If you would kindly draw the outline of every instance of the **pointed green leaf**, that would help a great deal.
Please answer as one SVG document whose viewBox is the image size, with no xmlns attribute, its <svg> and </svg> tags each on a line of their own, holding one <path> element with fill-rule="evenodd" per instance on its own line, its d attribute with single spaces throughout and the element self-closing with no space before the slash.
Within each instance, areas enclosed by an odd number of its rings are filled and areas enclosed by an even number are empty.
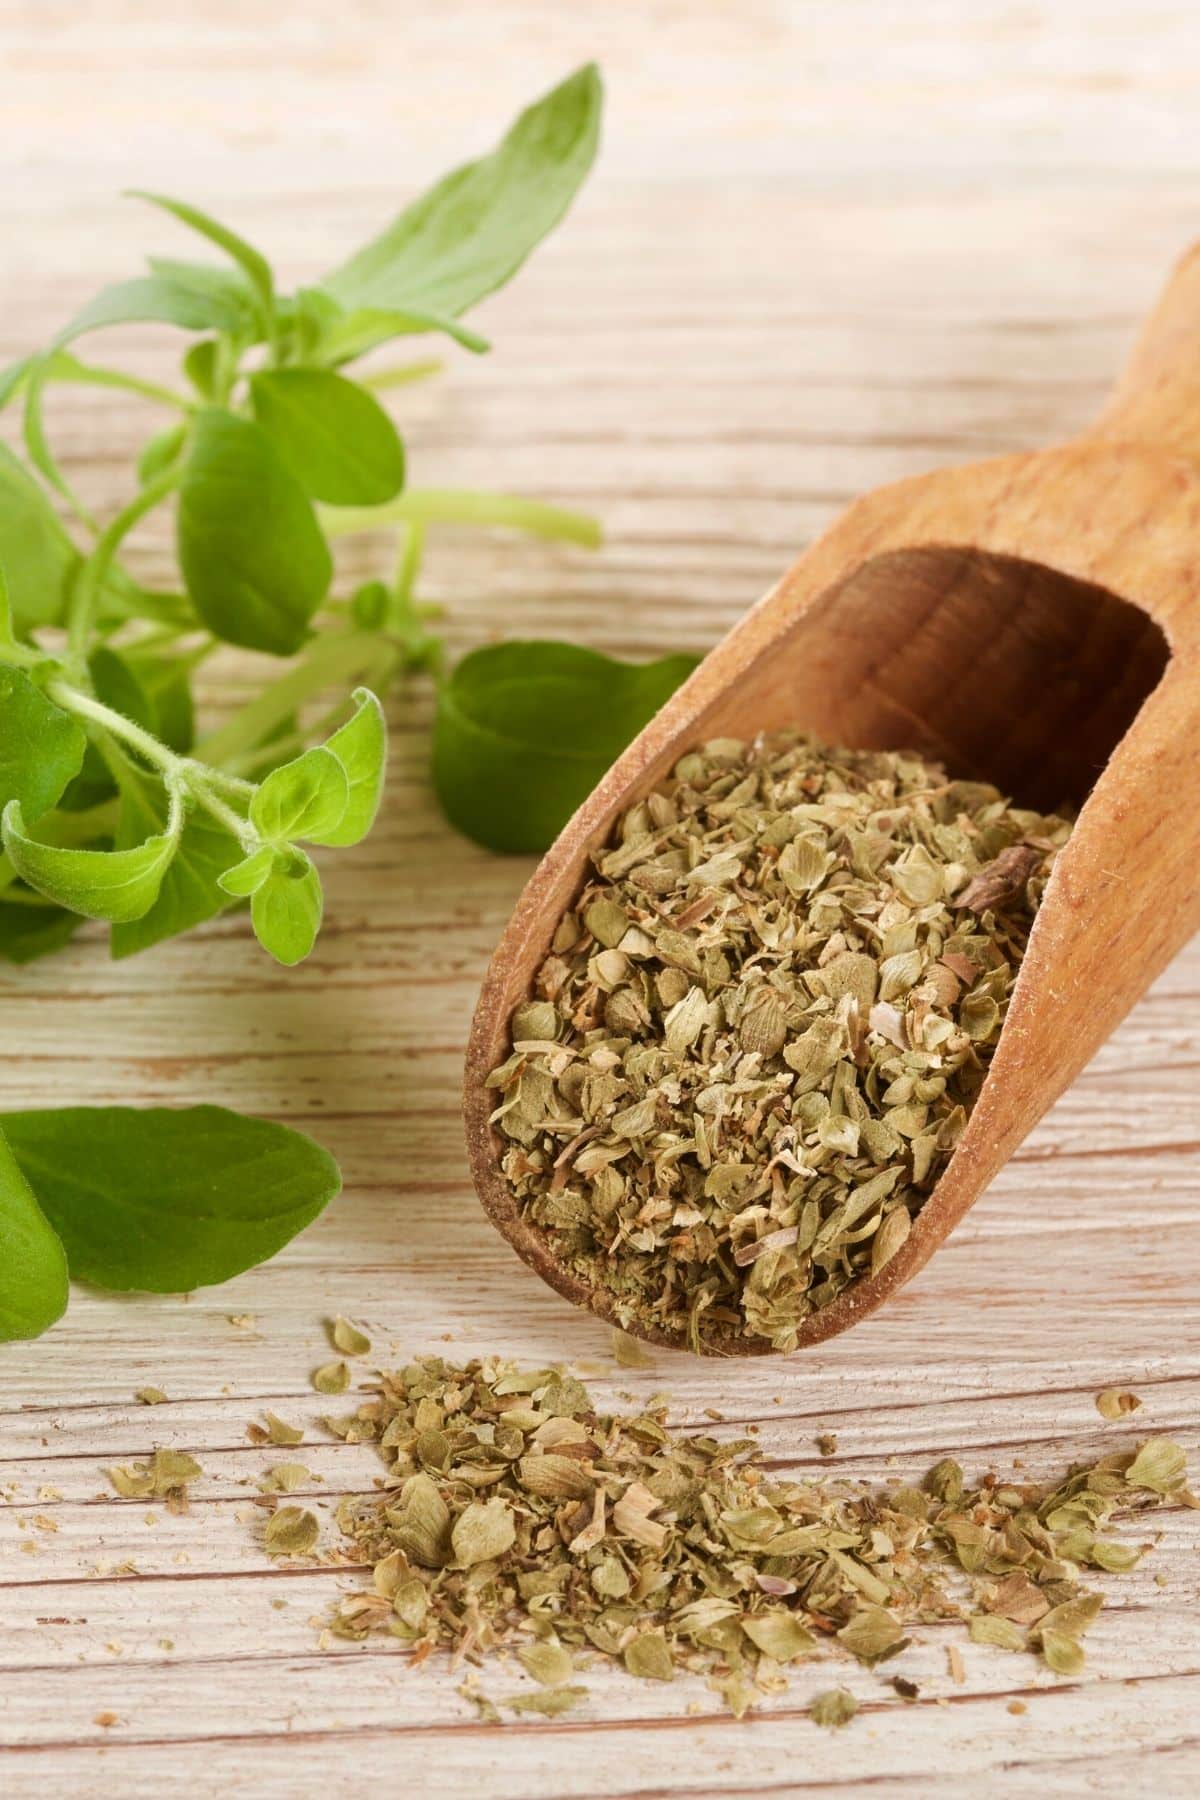
<svg viewBox="0 0 1200 1800">
<path fill-rule="evenodd" d="M 433 747 L 435 789 L 450 822 L 483 846 L 508 853 L 544 850 L 620 754 L 693 669 L 697 659 L 680 654 L 637 666 L 576 646 L 543 641 L 516 641 L 478 649 L 464 658 L 439 688 Z"/>
<path fill-rule="evenodd" d="M 13 618 L 17 632 L 22 635 L 37 626 L 60 623 L 68 595 L 81 560 L 44 491 L 7 446 L 0 443 L 0 563 L 5 569 Z"/>
<path fill-rule="evenodd" d="M 244 297 L 240 302 L 232 283 L 208 283 L 176 273 L 163 272 L 115 284 L 101 291 L 72 320 L 56 339 L 56 347 L 62 347 L 86 332 L 125 323 L 167 323 L 189 331 L 223 331 L 235 333 L 246 324 L 247 312 Z"/>
<path fill-rule="evenodd" d="M 61 1242 L 42 1211 L 5 1138 L 0 1133 L 0 1342 L 34 1338 L 49 1328 L 65 1312 L 68 1296 L 67 1260 Z"/>
<path fill-rule="evenodd" d="M 387 730 L 383 709 L 377 697 L 366 688 L 354 689 L 356 710 L 352 718 L 329 739 L 324 747 L 335 755 L 345 770 L 349 786 L 348 799 L 340 821 L 335 827 L 312 840 L 329 846 L 348 846 L 360 842 L 371 830 L 381 799 L 386 772 Z"/>
<path fill-rule="evenodd" d="M 496 150 L 483 159 L 459 168 L 401 213 L 384 232 L 321 283 L 345 308 L 421 309 L 450 317 L 459 315 L 510 278 L 541 239 L 559 222 L 590 168 L 598 142 L 602 92 L 599 70 L 588 64 L 521 114 Z"/>
<path fill-rule="evenodd" d="M 310 619 L 326 595 L 332 574 L 331 558 L 310 502 L 259 425 L 211 407 L 199 412 L 181 487 L 177 519 L 178 552 L 190 596 L 206 626 L 227 642 L 280 655 L 292 655 L 304 640 Z"/>
<path fill-rule="evenodd" d="M 222 249 L 242 269 L 262 304 L 265 317 L 269 319 L 273 316 L 275 303 L 273 274 L 266 258 L 238 234 L 190 204 L 156 193 L 136 189 L 131 191 L 132 195 L 168 212 L 182 223 Z"/>
<path fill-rule="evenodd" d="M 119 922 L 141 918 L 153 905 L 165 874 L 176 851 L 183 822 L 179 808 L 169 830 L 134 848 L 116 851 L 60 848 L 38 842 L 27 835 L 19 803 L 12 800 L 3 811 L 3 846 L 16 872 L 31 888 L 84 917 Z"/>
<path fill-rule="evenodd" d="M 219 884 L 226 894 L 235 898 L 247 898 L 253 895 L 263 884 L 274 868 L 276 857 L 275 849 L 270 844 L 262 846 L 248 857 L 226 870 L 219 879 Z"/>
<path fill-rule="evenodd" d="M 263 371 L 251 377 L 250 388 L 254 415 L 304 489 L 316 499 L 339 505 L 377 505 L 396 496 L 404 482 L 404 449 L 390 417 L 371 394 L 357 384 L 329 370 L 296 368 Z"/>
<path fill-rule="evenodd" d="M 26 818 L 34 822 L 58 802 L 68 783 L 80 772 L 86 745 L 86 736 L 75 720 L 52 703 L 27 674 L 12 666 L 0 664 L 0 810 L 16 800 Z"/>
<path fill-rule="evenodd" d="M 269 876 L 255 891 L 251 900 L 252 925 L 258 941 L 275 959 L 286 966 L 294 966 L 310 953 L 320 929 L 323 907 L 322 888 L 317 870 L 303 852 L 294 851 L 278 858 Z"/>
<path fill-rule="evenodd" d="M 346 770 L 332 750 L 318 746 L 270 772 L 257 789 L 250 806 L 250 820 L 263 837 L 274 843 L 286 843 L 295 840 L 326 842 L 328 833 L 336 830 L 345 814 L 349 799 L 349 783 Z"/>
<path fill-rule="evenodd" d="M 14 1113 L 0 1119 L 16 1160 L 64 1245 L 73 1277 L 113 1289 L 176 1292 L 225 1280 L 273 1255 L 316 1216 L 339 1189 L 340 1179 L 335 1161 L 308 1137 L 277 1124 L 239 1116 L 216 1106 L 182 1109 L 82 1108 Z"/>
</svg>

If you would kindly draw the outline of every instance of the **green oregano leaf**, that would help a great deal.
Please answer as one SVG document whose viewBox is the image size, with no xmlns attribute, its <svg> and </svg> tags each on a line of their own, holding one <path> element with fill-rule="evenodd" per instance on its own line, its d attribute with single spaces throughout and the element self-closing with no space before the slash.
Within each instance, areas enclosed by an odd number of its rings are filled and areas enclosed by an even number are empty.
<svg viewBox="0 0 1200 1800">
<path fill-rule="evenodd" d="M 120 922 L 141 918 L 154 904 L 166 872 L 177 849 L 182 826 L 182 814 L 178 807 L 168 829 L 133 848 L 109 851 L 55 847 L 28 837 L 19 801 L 12 800 L 3 812 L 3 847 L 19 876 L 35 891 L 86 918 Z"/>
<path fill-rule="evenodd" d="M 637 666 L 580 647 L 544 641 L 515 641 L 476 650 L 464 658 L 439 688 L 434 737 L 434 780 L 439 799 L 452 825 L 489 849 L 511 852 L 543 851 L 623 750 L 694 668 L 697 659 L 680 654 Z"/>
<path fill-rule="evenodd" d="M 17 1163 L 65 1248 L 72 1276 L 112 1289 L 176 1292 L 221 1282 L 273 1255 L 322 1210 L 341 1185 L 337 1167 L 330 1155 L 307 1136 L 273 1122 L 246 1118 L 216 1106 L 183 1109 L 81 1108 L 10 1113 L 0 1119 Z"/>
<path fill-rule="evenodd" d="M 35 822 L 57 802 L 69 782 L 80 772 L 87 740 L 78 723 L 50 701 L 42 690 L 20 669 L 0 663 L 0 810 L 17 801 L 24 817 Z"/>
<path fill-rule="evenodd" d="M 310 501 L 258 424 L 213 407 L 198 413 L 180 492 L 177 520 L 177 548 L 189 594 L 204 624 L 226 642 L 279 655 L 292 655 L 303 643 L 310 619 L 328 591 L 333 565 Z"/>
<path fill-rule="evenodd" d="M 327 833 L 335 830 L 343 819 L 349 799 L 348 775 L 339 758 L 328 748 L 316 747 L 270 772 L 256 790 L 250 806 L 250 820 L 262 836 L 271 842 L 284 843 L 299 839 L 324 843 Z"/>
<path fill-rule="evenodd" d="M 337 505 L 376 505 L 393 498 L 403 486 L 405 463 L 403 447 L 392 420 L 371 393 L 347 378 L 325 369 L 292 368 L 262 371 L 251 377 L 250 392 L 255 416 L 301 485 L 316 499 Z"/>
<path fill-rule="evenodd" d="M 385 779 L 387 754 L 387 729 L 383 709 L 377 697 L 365 687 L 353 690 L 357 709 L 351 719 L 328 739 L 324 748 L 335 755 L 344 768 L 348 782 L 348 798 L 340 821 L 315 841 L 331 846 L 348 846 L 360 842 L 370 831 L 379 807 Z"/>
<path fill-rule="evenodd" d="M 294 849 L 277 855 L 268 877 L 254 890 L 251 900 L 251 920 L 257 940 L 275 959 L 286 966 L 294 966 L 309 954 L 319 933 L 323 909 L 322 887 L 316 868 L 303 852 Z"/>
<path fill-rule="evenodd" d="M 47 1330 L 65 1311 L 68 1295 L 67 1260 L 60 1240 L 39 1205 L 5 1137 L 0 1132 L 0 1342 L 32 1338 Z"/>
<path fill-rule="evenodd" d="M 37 626 L 60 623 L 67 596 L 81 560 L 44 491 L 7 446 L 0 443 L 0 561 L 6 573 L 13 627 L 22 634 Z"/>
<path fill-rule="evenodd" d="M 451 173 L 402 212 L 382 233 L 320 284 L 346 308 L 417 309 L 455 318 L 509 279 L 540 240 L 559 222 L 590 168 L 598 142 L 603 87 L 595 64 L 583 67 L 521 114 L 494 152 Z"/>
<path fill-rule="evenodd" d="M 136 189 L 130 191 L 132 195 L 168 212 L 182 223 L 225 251 L 245 274 L 261 305 L 265 320 L 273 318 L 275 306 L 274 282 L 271 268 L 265 257 L 238 234 L 190 204 L 157 193 Z"/>
<path fill-rule="evenodd" d="M 248 857 L 234 864 L 219 877 L 219 884 L 226 894 L 239 898 L 247 898 L 254 894 L 269 876 L 274 866 L 277 853 L 272 845 L 266 844 L 261 846 Z"/>
</svg>

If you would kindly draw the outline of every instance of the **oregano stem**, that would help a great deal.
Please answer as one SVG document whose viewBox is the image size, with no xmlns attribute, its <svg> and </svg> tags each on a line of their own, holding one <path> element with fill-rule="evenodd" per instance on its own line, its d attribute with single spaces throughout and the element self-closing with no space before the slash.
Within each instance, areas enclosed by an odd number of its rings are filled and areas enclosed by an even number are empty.
<svg viewBox="0 0 1200 1800">
<path fill-rule="evenodd" d="M 173 804 L 185 792 L 231 834 L 249 855 L 260 843 L 258 832 L 214 791 L 216 784 L 235 785 L 237 792 L 253 791 L 253 787 L 224 776 L 192 758 L 180 756 L 143 727 L 91 696 L 81 692 L 60 678 L 47 683 L 46 695 L 65 711 L 96 726 L 136 752 L 159 772 Z"/>
<path fill-rule="evenodd" d="M 506 527 L 549 540 L 566 541 L 593 548 L 603 541 L 599 523 L 588 514 L 559 508 L 519 496 L 453 489 L 411 489 L 381 506 L 369 508 L 320 508 L 322 523 L 327 535 L 334 537 L 369 532 L 402 523 L 459 523 L 478 526 Z"/>
</svg>

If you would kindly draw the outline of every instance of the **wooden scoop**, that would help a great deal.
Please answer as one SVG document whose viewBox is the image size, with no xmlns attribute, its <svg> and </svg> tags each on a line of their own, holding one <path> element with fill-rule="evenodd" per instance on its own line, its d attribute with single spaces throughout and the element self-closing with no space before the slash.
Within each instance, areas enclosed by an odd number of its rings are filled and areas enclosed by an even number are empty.
<svg viewBox="0 0 1200 1800">
<path fill-rule="evenodd" d="M 469 1040 L 464 1111 L 472 1173 L 486 1211 L 522 1257 L 562 1295 L 611 1319 L 611 1298 L 559 1264 L 547 1239 L 523 1218 L 499 1166 L 500 1141 L 487 1122 L 495 1097 L 483 1082 L 508 1051 L 508 1017 L 526 996 L 560 917 L 583 885 L 591 851 L 606 842 L 618 814 L 645 795 L 685 751 L 710 738 L 799 726 L 836 745 L 916 748 L 947 764 L 952 775 L 990 779 L 1019 803 L 1047 810 L 1067 801 L 1083 809 L 1049 883 L 991 1066 L 962 1139 L 899 1253 L 873 1278 L 862 1278 L 799 1327 L 799 1344 L 813 1344 L 861 1320 L 922 1267 L 1032 1128 L 1200 922 L 1200 244 L 1177 269 L 1098 425 L 1067 445 L 900 481 L 854 503 L 722 642 L 635 741 L 567 825 L 528 883 L 487 972 Z M 726 1354 L 765 1353 L 769 1343 L 732 1334 L 705 1347 Z M 682 1337 L 646 1331 L 649 1340 L 684 1347 Z"/>
</svg>

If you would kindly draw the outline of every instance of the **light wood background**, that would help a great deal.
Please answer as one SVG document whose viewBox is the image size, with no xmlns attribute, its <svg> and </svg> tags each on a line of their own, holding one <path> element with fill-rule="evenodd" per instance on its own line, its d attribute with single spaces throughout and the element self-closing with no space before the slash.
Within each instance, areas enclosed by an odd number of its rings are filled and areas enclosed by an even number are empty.
<svg viewBox="0 0 1200 1800">
<path fill-rule="evenodd" d="M 467 1184 L 456 1095 L 465 1030 L 485 961 L 528 869 L 462 843 L 440 822 L 426 783 L 428 693 L 395 695 L 396 766 L 384 819 L 364 848 L 329 858 L 328 924 L 312 961 L 291 975 L 265 961 L 239 918 L 115 967 L 94 935 L 31 970 L 0 973 L 0 1104 L 220 1101 L 308 1127 L 343 1160 L 345 1196 L 273 1265 L 188 1301 L 74 1296 L 69 1318 L 44 1342 L 0 1350 L 0 1787 L 7 1796 L 190 1793 L 301 1796 L 360 1786 L 482 1796 L 1194 1794 L 1200 1776 L 1200 1514 L 1167 1511 L 1157 1552 L 1112 1587 L 1080 1680 L 1056 1681 L 1027 1658 L 964 1644 L 965 1683 L 950 1679 L 947 1628 L 922 1628 L 903 1665 L 923 1690 L 911 1707 L 857 1664 L 811 1667 L 749 1723 L 733 1723 L 698 1682 L 658 1688 L 597 1676 L 588 1708 L 564 1720 L 480 1726 L 448 1671 L 382 1649 L 319 1651 L 312 1622 L 353 1576 L 272 1567 L 257 1544 L 250 1483 L 272 1459 L 245 1437 L 264 1405 L 306 1422 L 325 1407 L 306 1386 L 330 1310 L 365 1319 L 383 1355 L 494 1350 L 591 1369 L 603 1394 L 669 1392 L 681 1420 L 717 1404 L 788 1470 L 818 1467 L 814 1433 L 835 1429 L 846 1474 L 919 1473 L 938 1456 L 1043 1475 L 1156 1430 L 1200 1446 L 1200 944 L 1187 951 L 1068 1094 L 922 1277 L 856 1332 L 797 1358 L 728 1368 L 662 1354 L 647 1371 L 614 1370 L 607 1331 L 536 1283 L 484 1221 Z M 1200 22 L 1186 2 L 845 0 L 625 0 L 579 8 L 554 0 L 300 0 L 0 0 L 0 359 L 20 355 L 145 249 L 178 250 L 176 228 L 117 196 L 137 183 L 187 195 L 265 243 L 289 281 L 317 274 L 444 166 L 489 144 L 518 106 L 589 54 L 603 60 L 611 97 L 602 162 L 572 219 L 511 290 L 479 314 L 497 349 L 402 399 L 415 481 L 507 488 L 597 510 L 609 535 L 598 555 L 446 531 L 429 558 L 427 597 L 446 602 L 455 649 L 505 634 L 557 634 L 630 654 L 709 645 L 855 492 L 926 467 L 1052 441 L 1091 419 L 1171 258 L 1200 230 Z M 72 391 L 54 400 L 54 436 L 100 507 L 121 494 L 145 415 L 136 401 Z M 157 1442 L 194 1451 L 207 1471 L 186 1518 L 114 1499 L 102 1471 Z M 313 1434 L 299 1454 L 320 1477 L 318 1504 L 372 1480 L 374 1458 Z M 860 1696 L 861 1716 L 836 1738 L 804 1717 L 806 1699 L 836 1678 Z M 165 370 L 166 336 L 146 331 L 111 340 L 131 368 Z M 1144 1397 L 1137 1419 L 1105 1426 L 1093 1395 L 1115 1383 Z M 246 660 L 225 665 L 215 704 L 255 674 Z M 163 526 L 143 539 L 143 567 L 163 569 Z M 132 1400 L 148 1382 L 173 1400 L 151 1413 Z M 497 1695 L 521 1685 L 509 1668 L 485 1676 Z"/>
</svg>

